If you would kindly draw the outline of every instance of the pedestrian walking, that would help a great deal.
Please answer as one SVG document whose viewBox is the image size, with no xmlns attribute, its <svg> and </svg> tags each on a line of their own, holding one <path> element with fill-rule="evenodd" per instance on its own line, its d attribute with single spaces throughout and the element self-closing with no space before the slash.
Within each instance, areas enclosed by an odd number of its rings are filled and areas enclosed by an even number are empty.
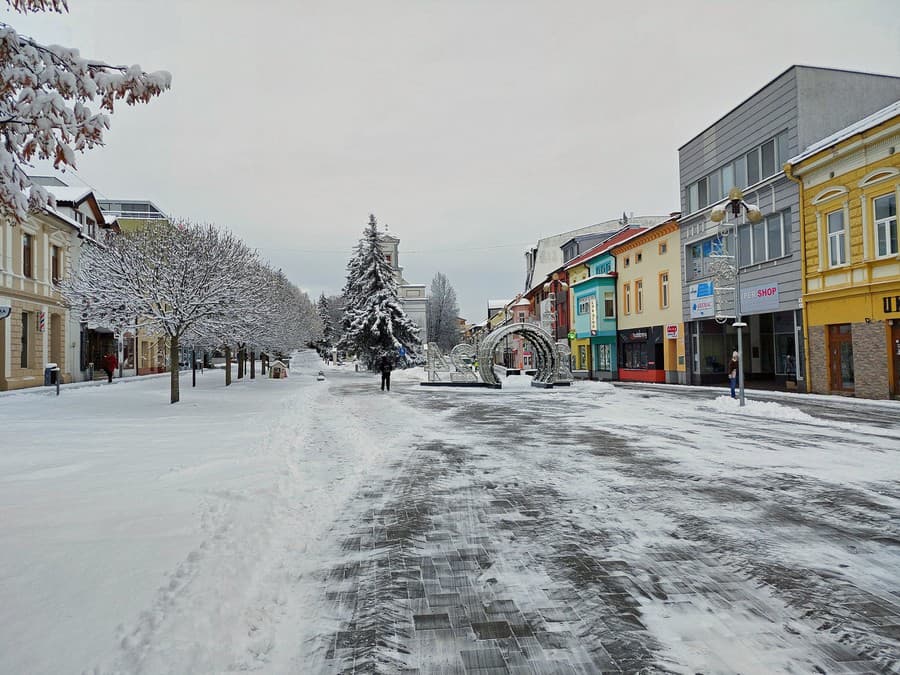
<svg viewBox="0 0 900 675">
<path fill-rule="evenodd" d="M 117 357 L 111 353 L 107 353 L 101 360 L 101 365 L 108 378 L 108 382 L 112 382 L 114 372 L 118 365 Z"/>
<path fill-rule="evenodd" d="M 728 367 L 728 375 L 730 384 L 731 396 L 732 398 L 736 398 L 736 387 L 738 375 L 739 363 L 738 359 L 739 355 L 737 351 L 734 351 Z"/>
<path fill-rule="evenodd" d="M 384 354 L 381 359 L 380 363 L 381 381 L 381 391 L 390 391 L 390 380 L 393 367 L 391 358 L 388 354 Z"/>
</svg>

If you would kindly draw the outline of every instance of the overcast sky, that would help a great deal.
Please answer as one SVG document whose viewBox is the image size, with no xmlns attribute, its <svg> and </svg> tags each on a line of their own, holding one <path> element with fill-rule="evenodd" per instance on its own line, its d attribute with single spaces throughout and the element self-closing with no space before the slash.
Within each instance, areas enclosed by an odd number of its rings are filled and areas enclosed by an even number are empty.
<svg viewBox="0 0 900 675">
<path fill-rule="evenodd" d="M 474 322 L 485 318 L 487 298 L 512 297 L 524 287 L 524 249 L 541 237 L 619 217 L 623 211 L 648 216 L 678 210 L 677 148 L 794 63 L 900 75 L 900 4 L 894 0 L 822 0 L 586 2 L 509 0 L 388 2 L 183 0 L 179 1 L 69 0 L 70 14 L 21 16 L 5 10 L 0 20 L 41 41 L 79 48 L 84 56 L 173 73 L 173 89 L 146 106 L 117 108 L 105 147 L 80 156 L 77 174 L 103 197 L 151 199 L 167 213 L 229 227 L 313 296 L 340 292 L 347 258 L 372 212 L 400 240 L 400 261 L 408 282 L 429 284 L 436 271 L 445 272 L 458 293 L 462 315 Z"/>
</svg>

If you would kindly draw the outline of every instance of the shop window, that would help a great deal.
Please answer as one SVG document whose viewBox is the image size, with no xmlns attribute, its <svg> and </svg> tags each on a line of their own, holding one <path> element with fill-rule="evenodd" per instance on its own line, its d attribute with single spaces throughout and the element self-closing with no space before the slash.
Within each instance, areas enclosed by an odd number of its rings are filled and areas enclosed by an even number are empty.
<svg viewBox="0 0 900 675">
<path fill-rule="evenodd" d="M 647 369 L 647 342 L 636 342 L 634 343 L 626 343 L 622 345 L 622 362 L 624 368 L 637 369 Z"/>
<path fill-rule="evenodd" d="M 605 344 L 598 345 L 594 345 L 594 351 L 597 356 L 597 362 L 598 370 L 605 371 L 611 371 L 611 361 L 612 349 L 611 345 Z"/>
</svg>

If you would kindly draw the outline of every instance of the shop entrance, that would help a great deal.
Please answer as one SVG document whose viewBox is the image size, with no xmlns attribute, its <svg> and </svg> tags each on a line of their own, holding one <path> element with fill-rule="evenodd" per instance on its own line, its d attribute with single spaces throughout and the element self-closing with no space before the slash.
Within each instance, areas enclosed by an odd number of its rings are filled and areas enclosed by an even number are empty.
<svg viewBox="0 0 900 675">
<path fill-rule="evenodd" d="M 829 325 L 830 387 L 833 392 L 840 393 L 853 393 L 855 389 L 853 361 L 852 333 L 850 324 Z"/>
</svg>

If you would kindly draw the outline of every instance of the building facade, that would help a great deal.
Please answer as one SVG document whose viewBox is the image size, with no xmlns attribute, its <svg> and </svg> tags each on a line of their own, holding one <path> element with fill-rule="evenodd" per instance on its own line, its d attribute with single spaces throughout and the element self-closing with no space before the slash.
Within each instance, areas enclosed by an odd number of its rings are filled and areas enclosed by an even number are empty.
<svg viewBox="0 0 900 675">
<path fill-rule="evenodd" d="M 58 287 L 71 266 L 71 259 L 79 237 L 79 225 L 52 209 L 30 215 L 26 222 L 18 225 L 0 221 L 0 392 L 44 385 L 44 371 L 48 363 L 55 363 L 60 369 L 61 382 L 71 382 L 73 365 L 68 345 L 78 340 L 78 333 L 70 330 L 67 311 Z"/>
<path fill-rule="evenodd" d="M 686 378 L 681 297 L 681 283 L 678 214 L 673 214 L 672 218 L 612 248 L 611 252 L 617 261 L 617 293 L 620 298 L 631 299 L 623 307 L 621 302 L 617 325 L 618 376 L 620 380 L 665 383 L 684 383 Z"/>
<path fill-rule="evenodd" d="M 792 66 L 679 149 L 679 163 L 682 212 L 681 225 L 682 312 L 686 328 L 687 382 L 699 384 L 725 382 L 727 363 L 738 342 L 732 318 L 739 313 L 748 325 L 744 330 L 744 369 L 749 385 L 756 381 L 794 386 L 806 391 L 801 288 L 800 202 L 798 186 L 785 175 L 782 166 L 801 149 L 900 98 L 900 78 L 818 68 Z M 758 207 L 764 216 L 759 224 L 711 221 L 710 209 L 725 202 L 732 186 L 742 189 L 745 201 Z M 734 269 L 739 276 L 740 298 L 734 294 Z"/>
<path fill-rule="evenodd" d="M 847 394 L 876 399 L 900 397 L 900 248 L 898 244 L 897 205 L 900 195 L 900 100 L 818 143 L 791 160 L 785 170 L 800 183 L 803 236 L 803 300 L 809 358 L 806 367 L 812 392 Z"/>
</svg>

